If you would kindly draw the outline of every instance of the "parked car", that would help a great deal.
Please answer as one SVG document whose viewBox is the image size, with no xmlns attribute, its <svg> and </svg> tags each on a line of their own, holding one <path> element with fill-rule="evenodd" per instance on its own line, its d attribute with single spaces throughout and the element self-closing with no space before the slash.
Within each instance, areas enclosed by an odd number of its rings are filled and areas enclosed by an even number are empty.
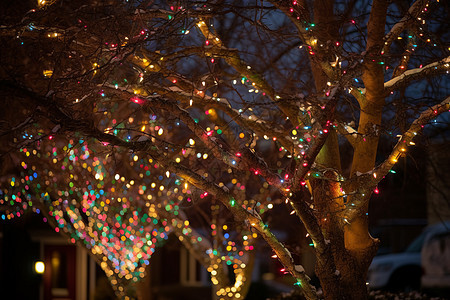
<svg viewBox="0 0 450 300">
<path fill-rule="evenodd" d="M 446 289 L 450 289 L 450 230 L 433 236 L 424 244 L 421 257 L 422 261 L 423 274 L 421 280 L 422 288 L 427 289 L 435 288 Z"/>
<path fill-rule="evenodd" d="M 424 256 L 424 264 L 427 260 L 427 269 L 429 273 L 429 278 L 441 275 L 431 270 L 436 262 L 434 254 L 438 253 L 436 250 L 437 245 L 435 241 L 437 237 L 446 233 L 450 233 L 450 221 L 434 224 L 426 227 L 420 235 L 408 246 L 404 252 L 392 254 L 377 256 L 373 259 L 372 263 L 369 268 L 368 277 L 368 284 L 370 289 L 377 289 L 400 290 L 404 291 L 419 290 L 421 286 L 421 279 L 423 271 L 422 260 L 422 253 L 424 249 L 435 249 L 423 253 L 431 253 Z M 446 259 L 449 256 L 447 246 Z M 424 283 L 427 283 L 427 277 L 424 277 Z"/>
</svg>

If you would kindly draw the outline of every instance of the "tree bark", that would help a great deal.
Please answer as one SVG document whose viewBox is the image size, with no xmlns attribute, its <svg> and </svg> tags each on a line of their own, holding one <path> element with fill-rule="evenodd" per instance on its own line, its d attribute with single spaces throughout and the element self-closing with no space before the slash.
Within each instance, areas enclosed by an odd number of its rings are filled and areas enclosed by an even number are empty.
<svg viewBox="0 0 450 300">
<path fill-rule="evenodd" d="M 342 196 L 341 187 L 337 180 L 338 174 L 333 174 L 333 171 L 326 171 L 321 179 L 315 179 L 311 181 L 313 196 L 318 220 L 324 236 L 331 249 L 331 254 L 336 270 L 332 274 L 330 269 L 319 255 L 316 267 L 316 272 L 322 285 L 325 299 L 367 299 L 366 277 L 368 268 L 377 248 L 377 243 L 368 233 L 368 220 L 365 213 L 369 207 L 367 203 L 363 209 L 363 213 L 350 224 L 344 223 L 344 217 L 341 212 L 345 209 Z M 368 57 L 365 64 L 363 79 L 367 90 L 365 101 L 362 105 L 358 131 L 365 136 L 356 146 L 353 160 L 352 173 L 370 171 L 374 166 L 379 136 L 377 129 L 381 122 L 381 114 L 384 103 L 384 96 L 383 92 L 384 76 L 382 66 L 378 64 L 376 59 L 382 47 L 387 6 L 387 2 L 383 0 L 374 0 L 368 27 Z M 317 32 L 319 40 L 333 40 L 338 34 L 332 26 L 333 22 L 333 2 L 324 0 L 314 2 L 314 21 L 318 25 Z M 333 170 L 340 173 L 339 145 L 335 133 L 332 131 L 315 162 L 323 166 L 325 170 Z M 319 94 L 326 88 L 327 78 L 320 65 L 312 59 L 311 63 L 317 94 Z M 317 53 L 326 59 L 327 53 Z"/>
</svg>

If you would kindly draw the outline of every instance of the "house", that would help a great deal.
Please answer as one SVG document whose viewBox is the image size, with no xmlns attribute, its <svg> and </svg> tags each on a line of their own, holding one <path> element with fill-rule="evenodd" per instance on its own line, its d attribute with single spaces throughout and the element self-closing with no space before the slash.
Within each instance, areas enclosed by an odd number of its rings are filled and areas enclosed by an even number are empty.
<svg viewBox="0 0 450 300">
<path fill-rule="evenodd" d="M 0 286 L 4 294 L 0 298 L 20 300 L 99 300 L 114 299 L 114 293 L 103 271 L 86 249 L 72 244 L 42 221 L 39 215 L 26 215 L 20 218 L 0 223 Z M 148 292 L 147 299 L 180 299 L 178 295 L 183 295 L 183 299 L 211 299 L 211 285 L 208 273 L 181 244 L 176 237 L 171 235 L 164 245 L 156 251 L 151 260 L 150 276 L 146 276 L 143 282 L 146 286 L 140 289 Z M 35 263 L 42 261 L 46 267 L 42 274 L 38 274 L 34 269 Z"/>
</svg>

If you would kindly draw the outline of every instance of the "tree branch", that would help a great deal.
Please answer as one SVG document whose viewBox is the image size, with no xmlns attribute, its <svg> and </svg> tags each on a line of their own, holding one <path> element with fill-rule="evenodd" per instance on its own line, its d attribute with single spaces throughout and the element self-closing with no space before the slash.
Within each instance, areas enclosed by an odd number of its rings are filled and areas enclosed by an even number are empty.
<svg viewBox="0 0 450 300">
<path fill-rule="evenodd" d="M 335 121 L 335 124 L 337 124 L 337 130 L 341 135 L 345 137 L 352 147 L 355 148 L 356 144 L 359 141 L 357 133 L 358 134 L 351 126 L 347 125 L 343 125 L 342 123 Z"/>
<path fill-rule="evenodd" d="M 433 75 L 444 73 L 449 71 L 450 67 L 450 55 L 442 60 L 427 65 L 422 68 L 418 68 L 409 70 L 398 76 L 384 83 L 384 88 L 386 95 L 392 91 L 402 86 L 406 85 L 410 82 L 414 80 L 418 80 Z"/>
<path fill-rule="evenodd" d="M 215 183 L 207 181 L 206 179 L 190 169 L 171 160 L 150 141 L 125 141 L 114 135 L 103 132 L 96 128 L 90 123 L 83 120 L 73 119 L 70 114 L 64 113 L 58 106 L 56 102 L 46 97 L 41 97 L 30 91 L 10 82 L 0 81 L 0 86 L 6 86 L 20 91 L 23 95 L 47 109 L 52 120 L 57 120 L 63 125 L 59 131 L 77 131 L 89 137 L 94 138 L 102 142 L 121 147 L 135 151 L 143 151 L 162 165 L 169 171 L 176 174 L 198 188 L 206 191 L 214 196 L 226 206 L 233 214 L 238 221 L 246 221 L 261 234 L 277 255 L 281 262 L 290 273 L 301 283 L 303 292 L 307 295 L 308 299 L 317 299 L 315 288 L 309 284 L 309 278 L 305 273 L 303 268 L 296 268 L 294 261 L 290 253 L 265 225 L 259 215 L 248 211 L 240 205 L 234 205 L 233 196 Z"/>
<path fill-rule="evenodd" d="M 431 0 L 416 0 L 412 6 L 409 9 L 403 18 L 391 28 L 390 32 L 384 37 L 384 50 L 386 54 L 390 46 L 393 41 L 412 23 L 413 23 L 420 14 L 423 13 L 423 9 L 430 4 Z"/>
<path fill-rule="evenodd" d="M 296 115 L 297 112 L 291 109 L 287 106 L 283 104 L 282 98 L 268 82 L 263 78 L 261 74 L 252 69 L 247 63 L 242 60 L 237 52 L 235 53 L 230 53 L 231 55 L 222 57 L 224 60 L 238 72 L 246 77 L 252 81 L 257 87 L 266 92 L 266 93 L 271 99 L 290 120 L 296 124 L 297 120 Z M 203 20 L 200 20 L 197 25 L 201 32 L 204 36 L 212 45 L 212 47 L 216 47 L 223 48 L 223 44 L 219 37 L 211 31 Z"/>
<path fill-rule="evenodd" d="M 450 111 L 450 96 L 440 103 L 435 105 L 421 113 L 419 117 L 414 121 L 406 132 L 402 135 L 389 156 L 383 163 L 376 167 L 373 171 L 360 176 L 360 182 L 366 189 L 370 190 L 376 186 L 393 167 L 401 156 L 406 152 L 409 146 L 413 145 L 412 141 L 424 127 L 427 123 L 438 116 L 442 113 Z"/>
</svg>

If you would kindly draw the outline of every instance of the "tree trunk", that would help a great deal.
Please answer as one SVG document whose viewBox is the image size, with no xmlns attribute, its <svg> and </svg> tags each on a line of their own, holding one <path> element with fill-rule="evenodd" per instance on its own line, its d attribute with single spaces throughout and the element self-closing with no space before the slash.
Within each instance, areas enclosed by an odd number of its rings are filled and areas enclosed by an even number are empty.
<svg viewBox="0 0 450 300">
<path fill-rule="evenodd" d="M 319 263 L 317 272 L 323 288 L 325 299 L 368 299 L 366 283 L 367 271 L 371 261 L 377 250 L 377 241 L 371 237 L 368 231 L 368 200 L 371 195 L 369 190 L 364 197 L 359 215 L 348 223 L 343 222 L 339 213 L 331 214 L 326 223 L 322 218 L 321 223 L 325 236 L 333 237 L 331 244 L 334 262 L 340 276 L 338 279 L 320 269 Z M 382 111 L 384 104 L 384 96 L 383 92 L 384 76 L 382 66 L 377 63 L 377 59 L 381 50 L 384 33 L 384 26 L 386 18 L 387 0 L 374 0 L 368 27 L 368 40 L 367 47 L 368 57 L 365 62 L 363 76 L 366 92 L 364 100 L 360 102 L 361 110 L 358 131 L 364 137 L 356 143 L 351 174 L 358 172 L 364 173 L 374 168 L 379 136 L 378 127 L 381 123 Z M 319 211 L 328 212 L 339 206 L 334 195 L 339 195 L 338 184 L 334 185 L 329 181 L 314 191 L 315 201 L 319 207 Z M 339 146 L 335 141 L 335 145 L 324 148 L 327 152 L 318 157 L 328 165 L 333 152 L 329 150 Z M 315 76 L 317 89 L 323 86 L 323 76 Z M 357 190 L 355 186 L 351 190 Z M 323 214 L 319 217 L 324 218 Z"/>
<path fill-rule="evenodd" d="M 321 281 L 322 287 L 324 294 L 324 299 L 329 300 L 363 300 L 368 298 L 365 276 L 362 276 L 360 270 L 355 269 L 351 269 L 350 267 L 345 268 L 340 268 L 340 278 L 339 282 L 336 282 L 335 277 L 324 274 L 321 277 Z M 351 266 L 353 264 L 348 264 L 348 266 Z"/>
<path fill-rule="evenodd" d="M 147 269 L 144 278 L 139 281 L 139 282 L 135 284 L 136 288 L 136 294 L 137 300 L 152 300 L 151 285 L 151 278 L 149 270 L 149 265 L 145 268 Z"/>
</svg>

